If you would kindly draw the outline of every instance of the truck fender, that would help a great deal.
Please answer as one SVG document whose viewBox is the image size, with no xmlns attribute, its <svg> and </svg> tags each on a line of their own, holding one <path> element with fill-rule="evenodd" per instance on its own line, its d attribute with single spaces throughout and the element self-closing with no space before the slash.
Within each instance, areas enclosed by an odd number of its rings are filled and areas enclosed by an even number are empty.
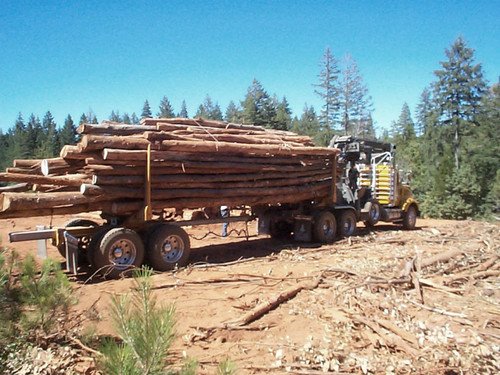
<svg viewBox="0 0 500 375">
<path fill-rule="evenodd" d="M 419 215 L 420 213 L 419 206 L 419 202 L 413 198 L 408 198 L 405 202 L 402 207 L 403 212 L 407 212 L 410 206 L 414 205 L 416 208 Z"/>
</svg>

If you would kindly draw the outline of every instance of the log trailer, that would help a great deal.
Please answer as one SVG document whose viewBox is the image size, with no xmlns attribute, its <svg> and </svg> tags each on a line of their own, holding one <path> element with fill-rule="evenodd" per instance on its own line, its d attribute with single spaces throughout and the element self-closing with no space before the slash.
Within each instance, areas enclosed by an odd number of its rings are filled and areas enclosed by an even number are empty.
<svg viewBox="0 0 500 375">
<path fill-rule="evenodd" d="M 189 236 L 182 227 L 242 221 L 247 222 L 258 218 L 258 234 L 267 234 L 274 238 L 293 237 L 296 241 L 331 243 L 335 238 L 349 236 L 354 233 L 358 221 L 364 221 L 367 226 L 372 226 L 381 221 L 401 223 L 405 229 L 414 229 L 418 212 L 418 203 L 413 198 L 408 185 L 402 182 L 394 163 L 394 148 L 388 144 L 349 137 L 336 137 L 331 144 L 339 150 L 330 153 L 335 156 L 327 160 L 322 170 L 329 172 L 329 177 L 321 179 L 322 192 L 327 188 L 329 192 L 307 200 L 287 196 L 276 196 L 276 204 L 262 203 L 254 200 L 250 201 L 244 197 L 235 197 L 230 205 L 244 205 L 250 208 L 250 214 L 226 218 L 219 217 L 196 220 L 166 220 L 164 216 L 153 216 L 151 201 L 151 178 L 146 171 L 144 207 L 133 215 L 117 217 L 106 215 L 102 217 L 106 220 L 104 225 L 87 219 L 76 218 L 70 221 L 62 228 L 51 228 L 32 231 L 10 233 L 9 238 L 11 242 L 38 240 L 41 246 L 49 239 L 66 259 L 68 271 L 77 272 L 78 266 L 85 263 L 111 277 L 115 277 L 146 262 L 160 272 L 188 265 L 190 253 Z M 215 204 L 224 203 L 214 200 Z"/>
</svg>

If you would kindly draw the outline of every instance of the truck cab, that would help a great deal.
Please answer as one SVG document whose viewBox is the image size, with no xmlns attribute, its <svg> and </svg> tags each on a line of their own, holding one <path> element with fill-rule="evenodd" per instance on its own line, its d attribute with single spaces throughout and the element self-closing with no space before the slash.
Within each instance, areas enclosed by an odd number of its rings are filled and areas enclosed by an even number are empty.
<svg viewBox="0 0 500 375">
<path fill-rule="evenodd" d="M 374 226 L 378 221 L 401 223 L 405 229 L 415 229 L 416 219 L 419 213 L 418 202 L 414 199 L 409 184 L 411 173 L 404 174 L 403 171 L 399 171 L 395 163 L 395 146 L 389 143 L 347 136 L 335 136 L 330 143 L 330 147 L 339 148 L 338 165 L 342 172 L 337 188 L 341 192 L 340 197 L 348 204 L 356 207 L 358 214 L 358 219 L 362 221 L 368 226 Z"/>
</svg>

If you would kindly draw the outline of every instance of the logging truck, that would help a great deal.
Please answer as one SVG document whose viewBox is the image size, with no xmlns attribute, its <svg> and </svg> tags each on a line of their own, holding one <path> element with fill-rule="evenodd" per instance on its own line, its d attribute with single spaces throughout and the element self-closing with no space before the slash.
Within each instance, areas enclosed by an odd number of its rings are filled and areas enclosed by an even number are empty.
<svg viewBox="0 0 500 375">
<path fill-rule="evenodd" d="M 79 265 L 87 264 L 109 276 L 115 277 L 146 262 L 160 272 L 187 265 L 191 251 L 189 237 L 183 227 L 241 221 L 247 222 L 257 219 L 259 234 L 267 234 L 275 238 L 293 238 L 298 241 L 333 242 L 335 238 L 353 235 L 359 220 L 371 227 L 379 221 L 401 222 L 406 229 L 414 228 L 419 205 L 412 197 L 408 186 L 402 183 L 394 165 L 393 150 L 386 145 L 353 138 L 337 138 L 330 148 L 312 147 L 310 139 L 290 132 L 276 131 L 253 126 L 195 119 L 145 119 L 141 125 L 128 125 L 106 122 L 99 125 L 81 123 L 79 131 L 83 136 L 78 146 L 63 146 L 60 158 L 38 161 L 19 161 L 18 167 L 0 176 L 4 181 L 33 182 L 66 188 L 61 192 L 31 193 L 2 193 L 0 218 L 6 218 L 100 211 L 104 223 L 78 218 L 73 219 L 61 228 L 40 228 L 36 231 L 14 232 L 9 235 L 10 242 L 38 240 L 43 255 L 43 246 L 49 239 L 65 258 L 68 270 L 76 273 Z M 249 214 L 226 218 L 212 217 L 196 220 L 175 220 L 165 214 L 166 209 L 197 209 L 205 207 L 216 211 L 222 206 L 247 206 Z M 79 192 L 69 191 L 79 185 Z"/>
</svg>

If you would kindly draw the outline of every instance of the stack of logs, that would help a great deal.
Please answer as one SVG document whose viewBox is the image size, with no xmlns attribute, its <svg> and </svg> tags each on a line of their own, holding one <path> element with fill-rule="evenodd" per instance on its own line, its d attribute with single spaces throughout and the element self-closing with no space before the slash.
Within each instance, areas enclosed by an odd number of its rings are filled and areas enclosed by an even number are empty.
<svg viewBox="0 0 500 375">
<path fill-rule="evenodd" d="M 150 196 L 153 211 L 158 213 L 167 208 L 193 208 L 244 205 L 252 206 L 324 199 L 332 190 L 337 150 L 314 147 L 310 138 L 285 131 L 271 130 L 256 126 L 195 119 L 175 118 L 171 119 L 143 119 L 140 125 L 129 125 L 105 121 L 100 124 L 81 124 L 77 131 L 83 135 L 78 145 L 65 145 L 57 158 L 38 160 L 15 160 L 13 167 L 0 174 L 0 181 L 17 182 L 10 191 L 0 193 L 0 218 L 8 218 L 99 211 L 112 216 L 129 215 L 144 209 L 145 197 Z"/>
</svg>

